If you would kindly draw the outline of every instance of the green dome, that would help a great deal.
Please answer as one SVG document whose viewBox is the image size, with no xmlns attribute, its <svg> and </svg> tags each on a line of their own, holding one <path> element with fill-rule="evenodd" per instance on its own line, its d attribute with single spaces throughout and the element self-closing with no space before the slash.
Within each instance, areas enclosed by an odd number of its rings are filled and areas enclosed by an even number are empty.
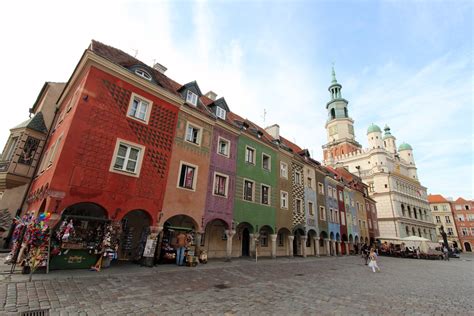
<svg viewBox="0 0 474 316">
<path fill-rule="evenodd" d="M 381 133 L 381 131 L 380 127 L 372 123 L 369 127 L 367 131 L 367 134 L 375 132 L 377 132 Z"/>
<path fill-rule="evenodd" d="M 409 150 L 413 150 L 411 146 L 410 145 L 406 143 L 402 143 L 399 147 L 398 150 L 400 151 Z"/>
</svg>

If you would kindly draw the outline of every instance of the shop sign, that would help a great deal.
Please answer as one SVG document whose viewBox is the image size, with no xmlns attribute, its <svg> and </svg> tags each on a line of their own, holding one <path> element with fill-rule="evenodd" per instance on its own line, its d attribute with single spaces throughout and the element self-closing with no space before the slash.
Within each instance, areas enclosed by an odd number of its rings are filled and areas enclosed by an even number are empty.
<svg viewBox="0 0 474 316">
<path fill-rule="evenodd" d="M 158 239 L 159 231 L 157 226 L 151 226 L 150 229 L 150 234 L 147 239 L 144 250 L 143 255 L 143 257 L 154 257 L 155 251 L 157 244 Z"/>
<path fill-rule="evenodd" d="M 48 190 L 47 189 L 47 193 L 50 197 L 58 199 L 63 199 L 65 197 L 66 193 L 62 191 Z"/>
</svg>

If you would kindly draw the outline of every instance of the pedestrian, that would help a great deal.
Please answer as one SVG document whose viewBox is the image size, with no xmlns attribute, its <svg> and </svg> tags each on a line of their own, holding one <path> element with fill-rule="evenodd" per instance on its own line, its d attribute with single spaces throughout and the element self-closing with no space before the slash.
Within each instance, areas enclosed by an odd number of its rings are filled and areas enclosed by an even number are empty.
<svg viewBox="0 0 474 316">
<path fill-rule="evenodd" d="M 443 248 L 444 260 L 450 261 L 449 260 L 449 254 L 448 249 L 445 245 Z"/>
<path fill-rule="evenodd" d="M 362 257 L 365 261 L 365 265 L 368 265 L 368 259 L 369 249 L 366 243 L 364 243 L 361 249 L 362 255 Z"/>
<path fill-rule="evenodd" d="M 183 266 L 184 264 L 184 254 L 186 247 L 187 240 L 187 236 L 182 232 L 179 232 L 179 233 L 176 238 L 177 238 L 176 247 L 176 264 L 179 266 Z"/>
<path fill-rule="evenodd" d="M 377 255 L 374 250 L 373 247 L 370 251 L 369 256 L 368 256 L 370 261 L 368 265 L 372 270 L 375 274 L 377 268 L 377 271 L 380 272 L 380 267 L 379 269 L 376 259 L 377 261 Z"/>
</svg>

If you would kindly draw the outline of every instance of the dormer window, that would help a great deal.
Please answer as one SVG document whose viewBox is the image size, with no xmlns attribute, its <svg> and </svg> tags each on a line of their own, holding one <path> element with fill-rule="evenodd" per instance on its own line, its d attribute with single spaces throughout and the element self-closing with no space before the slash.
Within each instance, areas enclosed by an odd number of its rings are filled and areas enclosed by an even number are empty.
<svg viewBox="0 0 474 316">
<path fill-rule="evenodd" d="M 224 120 L 226 119 L 226 110 L 222 109 L 221 107 L 217 106 L 216 109 L 216 116 Z"/>
<path fill-rule="evenodd" d="M 195 106 L 197 105 L 197 100 L 198 98 L 196 94 L 188 90 L 187 92 L 186 101 L 187 102 Z"/>
<path fill-rule="evenodd" d="M 149 81 L 153 80 L 152 79 L 151 75 L 149 73 L 142 69 L 137 69 L 135 70 L 135 74 L 136 74 L 141 77 Z"/>
</svg>

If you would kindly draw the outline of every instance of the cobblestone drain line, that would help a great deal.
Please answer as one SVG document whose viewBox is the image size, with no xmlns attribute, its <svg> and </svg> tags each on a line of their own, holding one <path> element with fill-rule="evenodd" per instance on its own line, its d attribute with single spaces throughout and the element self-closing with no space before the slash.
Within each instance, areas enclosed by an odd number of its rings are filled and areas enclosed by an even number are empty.
<svg viewBox="0 0 474 316">
<path fill-rule="evenodd" d="M 252 265 L 244 264 L 232 267 L 217 267 L 198 270 L 184 268 L 164 274 L 150 269 L 148 275 L 129 274 L 107 278 L 88 278 L 39 280 L 30 283 L 24 282 L 0 283 L 0 314 L 16 315 L 21 311 L 49 307 L 52 315 L 159 315 L 303 315 L 311 314 L 326 315 L 473 315 L 472 284 L 474 277 L 471 264 L 460 261 L 443 262 L 382 258 L 380 264 L 383 273 L 373 273 L 363 265 L 360 258 L 350 257 L 344 260 L 337 258 L 333 260 L 300 260 L 278 265 L 264 262 Z M 225 285 L 225 289 L 218 289 L 215 285 Z"/>
</svg>

